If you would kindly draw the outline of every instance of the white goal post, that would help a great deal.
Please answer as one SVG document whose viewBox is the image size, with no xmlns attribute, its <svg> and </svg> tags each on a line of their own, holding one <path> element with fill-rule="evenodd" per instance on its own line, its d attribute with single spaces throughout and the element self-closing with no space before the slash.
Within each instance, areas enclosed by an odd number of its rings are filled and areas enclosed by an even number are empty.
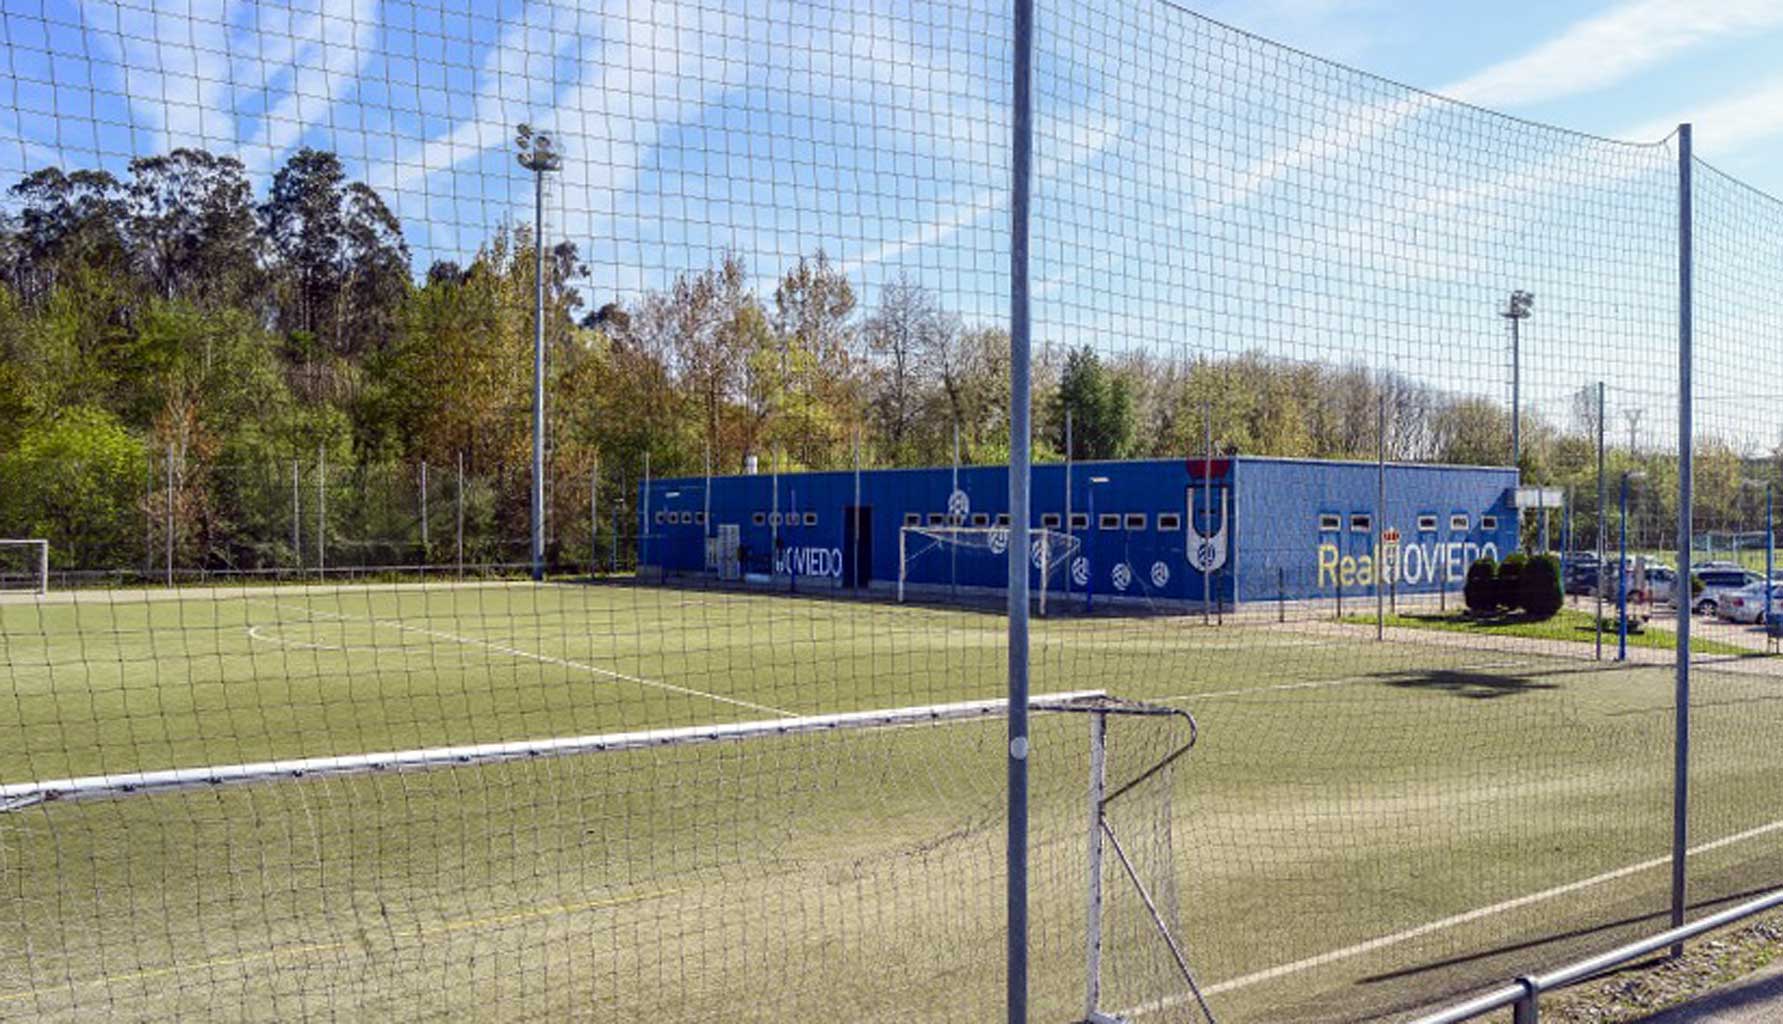
<svg viewBox="0 0 1783 1024">
<path fill-rule="evenodd" d="M 40 595 L 47 593 L 49 544 L 45 539 L 27 539 L 0 538 L 0 552 L 8 550 L 21 550 L 25 556 L 25 576 L 31 591 Z M 8 585 L 15 575 L 9 566 L 0 566 L 0 590 L 9 589 Z"/>
<path fill-rule="evenodd" d="M 910 567 L 913 563 L 937 549 L 947 548 L 956 554 L 961 550 L 977 552 L 1000 561 L 1006 556 L 1014 533 L 1013 528 L 1004 526 L 984 527 L 907 525 L 900 528 L 897 599 L 901 604 L 905 599 Z M 1068 534 L 1044 528 L 1030 528 L 1028 532 L 1028 563 L 1039 575 L 1038 599 L 1040 612 L 1044 615 L 1051 576 L 1069 565 L 1080 546 L 1079 539 Z M 1006 579 L 1006 574 L 997 575 L 997 586 L 1001 587 Z"/>
</svg>

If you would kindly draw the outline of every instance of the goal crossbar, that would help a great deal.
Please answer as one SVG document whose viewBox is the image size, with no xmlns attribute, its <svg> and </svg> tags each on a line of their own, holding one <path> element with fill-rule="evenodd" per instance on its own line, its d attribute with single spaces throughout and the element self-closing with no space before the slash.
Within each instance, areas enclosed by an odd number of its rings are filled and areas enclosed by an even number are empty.
<svg viewBox="0 0 1783 1024">
<path fill-rule="evenodd" d="M 1001 717 L 1007 713 L 1006 698 L 579 736 L 491 743 L 99 775 L 0 785 L 0 814 L 47 802 L 107 799 L 155 792 L 246 784 L 275 780 L 423 770 L 472 765 L 849 730 L 870 730 L 940 722 Z M 1086 690 L 1032 696 L 1028 706 L 1037 711 L 1067 711 L 1093 706 L 1108 698 L 1103 690 Z"/>
<path fill-rule="evenodd" d="M 48 594 L 48 564 L 49 544 L 46 539 L 28 538 L 0 538 L 0 548 L 25 548 L 30 550 L 33 556 L 32 570 L 35 577 L 32 590 L 39 595 Z"/>
<path fill-rule="evenodd" d="M 903 525 L 899 531 L 897 601 L 904 602 L 909 568 L 913 561 L 928 550 L 940 547 L 986 551 L 999 558 L 1008 557 L 1011 544 L 1021 544 L 1029 564 L 1039 575 L 1038 601 L 1041 613 L 1045 613 L 1050 578 L 1054 572 L 1065 566 L 1080 548 L 1080 541 L 1074 535 L 1040 527 L 1030 527 L 1024 541 L 1014 528 L 1005 526 L 983 527 L 952 525 Z M 912 551 L 911 537 L 923 543 L 923 547 Z"/>
</svg>

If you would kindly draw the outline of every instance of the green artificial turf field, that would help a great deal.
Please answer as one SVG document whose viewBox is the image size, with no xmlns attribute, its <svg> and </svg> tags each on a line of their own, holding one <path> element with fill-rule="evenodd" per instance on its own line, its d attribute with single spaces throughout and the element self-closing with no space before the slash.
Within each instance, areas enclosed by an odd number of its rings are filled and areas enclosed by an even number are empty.
<svg viewBox="0 0 1783 1024">
<path fill-rule="evenodd" d="M 312 777 L 30 806 L 0 816 L 0 1019 L 761 1019 L 990 1019 L 1002 1001 L 1003 722 L 980 720 L 647 749 L 408 772 Z M 1118 825 L 1223 1020 L 1371 1020 L 1604 945 L 1660 921 L 1665 910 L 1671 783 L 1672 667 L 1610 667 L 1518 649 L 1516 637 L 1374 643 L 1372 630 L 1324 621 L 1202 623 L 1199 617 L 1035 620 L 1033 692 L 1096 690 L 1191 711 L 1201 727 L 1196 748 L 1122 807 Z M 1004 621 L 981 611 L 640 586 L 442 584 L 82 593 L 0 603 L 0 785 L 90 775 L 693 726 L 994 698 L 1004 689 Z M 1760 660 L 1703 665 L 1696 673 L 1692 894 L 1709 901 L 1777 881 L 1783 865 L 1783 809 L 1773 758 L 1783 681 Z M 1035 722 L 1032 904 L 1036 1019 L 1077 1020 L 1083 1011 L 1088 743 L 1082 715 L 1039 714 Z M 1123 875 L 1110 864 L 1104 1007 L 1148 1020 L 1195 1019 Z M 1134 774 L 1181 737 L 1149 718 L 1110 726 L 1111 778 Z"/>
</svg>

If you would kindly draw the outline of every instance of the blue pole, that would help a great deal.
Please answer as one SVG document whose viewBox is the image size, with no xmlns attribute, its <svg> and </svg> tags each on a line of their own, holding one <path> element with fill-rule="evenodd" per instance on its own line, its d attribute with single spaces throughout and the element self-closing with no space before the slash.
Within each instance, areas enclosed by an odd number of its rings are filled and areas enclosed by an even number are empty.
<svg viewBox="0 0 1783 1024">
<path fill-rule="evenodd" d="M 1767 481 L 1766 488 L 1766 532 L 1767 542 L 1766 553 L 1765 608 L 1764 612 L 1767 629 L 1771 621 L 1772 601 L 1772 580 L 1774 569 L 1774 558 L 1775 544 L 1774 539 L 1773 484 Z"/>
<path fill-rule="evenodd" d="M 1619 609 L 1618 644 L 1618 661 L 1626 661 L 1627 653 L 1628 618 L 1627 609 L 1628 587 L 1627 530 L 1629 476 L 1626 471 L 1622 476 L 1620 494 L 1619 527 L 1618 605 Z"/>
<path fill-rule="evenodd" d="M 1692 125 L 1683 123 L 1678 130 L 1679 188 L 1679 328 L 1678 419 L 1679 441 L 1678 557 L 1677 574 L 1682 599 L 1677 602 L 1677 635 L 1675 656 L 1673 819 L 1671 866 L 1671 926 L 1683 926 L 1687 909 L 1687 869 L 1690 742 L 1692 597 L 1691 534 L 1694 507 L 1693 480 L 1693 180 L 1693 152 Z M 1670 953 L 1673 960 L 1683 956 L 1682 942 L 1672 945 Z"/>
<path fill-rule="evenodd" d="M 1010 407 L 1009 510 L 1020 542 L 1007 545 L 1008 651 L 1008 826 L 1006 836 L 1006 1019 L 1009 1024 L 1028 1024 L 1029 862 L 1029 599 L 1028 544 L 1033 525 L 1030 497 L 1031 455 L 1031 325 L 1029 283 L 1030 200 L 1033 136 L 1032 115 L 1034 0 L 1017 0 L 1013 3 L 1010 216 Z"/>
<path fill-rule="evenodd" d="M 1097 528 L 1097 523 L 1094 500 L 1094 482 L 1092 481 L 1088 489 L 1088 526 L 1086 530 L 1086 562 L 1088 571 L 1086 575 L 1085 593 L 1086 599 L 1085 606 L 1086 612 L 1093 610 L 1093 596 L 1096 566 L 1092 550 Z"/>
</svg>

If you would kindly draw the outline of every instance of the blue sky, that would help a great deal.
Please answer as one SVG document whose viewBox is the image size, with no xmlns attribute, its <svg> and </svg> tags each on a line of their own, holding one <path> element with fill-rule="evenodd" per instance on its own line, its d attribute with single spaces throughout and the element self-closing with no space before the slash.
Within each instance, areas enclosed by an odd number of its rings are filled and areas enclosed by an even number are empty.
<svg viewBox="0 0 1783 1024">
<path fill-rule="evenodd" d="M 1524 117 L 1589 133 L 1634 140 L 1658 138 L 1682 120 L 1696 123 L 1698 156 L 1774 195 L 1783 195 L 1783 64 L 1783 3 L 1773 0 L 1617 0 L 1606 2 L 1504 0 L 1493 4 L 1471 0 L 1218 0 L 1191 5 L 1199 12 L 1290 45 L 1406 83 Z"/>
<path fill-rule="evenodd" d="M 1448 389 L 1503 396 L 1510 374 L 1498 306 L 1513 287 L 1538 293 L 1524 365 L 1526 402 L 1563 419 L 1578 388 L 1606 378 L 1624 404 L 1663 398 L 1675 352 L 1675 157 L 1664 140 L 1680 119 L 1698 123 L 1697 154 L 1761 190 L 1783 193 L 1783 0 L 1616 0 L 1596 3 L 1345 0 L 1210 0 L 1180 8 L 1159 0 L 1039 1 L 1035 221 L 1036 326 L 1040 341 L 1167 358 L 1247 352 L 1400 370 Z M 744 255 L 764 292 L 797 257 L 823 248 L 851 276 L 867 305 L 892 274 L 913 275 L 969 319 L 998 322 L 1007 303 L 1007 3 L 996 0 L 293 0 L 5 0 L 0 50 L 0 179 L 46 164 L 121 168 L 132 157 L 190 144 L 239 156 L 260 184 L 300 144 L 335 149 L 401 216 L 420 271 L 434 258 L 466 259 L 499 223 L 530 220 L 531 183 L 511 157 L 512 127 L 525 120 L 557 133 L 567 158 L 548 195 L 550 233 L 575 239 L 590 264 L 589 297 L 633 296 L 730 251 Z M 1760 197 L 1731 187 L 1705 193 L 1704 270 L 1705 334 L 1728 340 L 1702 360 L 1708 394 L 1749 396 L 1755 365 L 1736 339 L 1783 332 L 1768 304 L 1765 272 L 1783 266 L 1783 217 Z M 1509 116 L 1450 103 L 1258 41 L 1245 32 Z M 1574 131 L 1650 144 L 1609 144 Z"/>
</svg>

